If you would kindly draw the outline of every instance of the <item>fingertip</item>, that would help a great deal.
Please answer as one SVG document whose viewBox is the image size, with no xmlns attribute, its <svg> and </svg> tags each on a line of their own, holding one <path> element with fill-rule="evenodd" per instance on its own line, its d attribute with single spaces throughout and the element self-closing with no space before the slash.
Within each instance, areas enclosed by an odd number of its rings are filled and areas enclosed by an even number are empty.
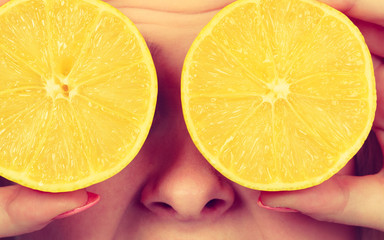
<svg viewBox="0 0 384 240">
<path fill-rule="evenodd" d="M 87 200 L 85 203 L 85 204 L 60 214 L 53 218 L 53 220 L 56 220 L 66 218 L 84 211 L 98 203 L 100 199 L 100 196 L 97 194 L 90 192 L 86 192 L 87 194 Z"/>
<path fill-rule="evenodd" d="M 295 209 L 287 207 L 275 206 L 271 206 L 265 203 L 264 202 L 262 199 L 262 194 L 260 194 L 257 204 L 258 204 L 258 206 L 264 209 L 270 210 L 278 212 L 289 213 L 298 213 L 299 211 Z"/>
<path fill-rule="evenodd" d="M 330 6 L 340 11 L 344 12 L 348 10 L 350 3 L 349 1 L 343 1 L 327 0 L 318 0 L 318 1 Z"/>
<path fill-rule="evenodd" d="M 7 2 L 9 1 L 7 0 L 0 0 L 0 6 L 1 6 Z"/>
<path fill-rule="evenodd" d="M 84 189 L 74 191 L 70 192 L 54 193 L 43 193 L 45 194 L 52 195 L 52 200 L 55 201 L 54 205 L 58 205 L 56 207 L 60 209 L 62 212 L 69 211 L 75 208 L 81 207 L 81 206 L 85 205 L 88 200 L 88 192 Z"/>
</svg>

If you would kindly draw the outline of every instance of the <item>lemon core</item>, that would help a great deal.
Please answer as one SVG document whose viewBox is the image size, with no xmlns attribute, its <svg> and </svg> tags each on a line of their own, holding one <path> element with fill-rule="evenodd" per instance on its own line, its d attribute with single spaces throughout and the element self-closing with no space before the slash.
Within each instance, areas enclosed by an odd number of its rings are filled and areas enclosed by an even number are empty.
<svg viewBox="0 0 384 240">
<path fill-rule="evenodd" d="M 290 92 L 289 87 L 290 89 L 290 84 L 285 81 L 287 80 L 283 79 L 277 79 L 276 81 L 272 83 L 268 83 L 267 86 L 268 88 L 266 93 L 263 97 L 263 101 L 266 102 L 274 103 L 276 100 L 281 99 L 286 99 L 288 95 Z"/>
</svg>

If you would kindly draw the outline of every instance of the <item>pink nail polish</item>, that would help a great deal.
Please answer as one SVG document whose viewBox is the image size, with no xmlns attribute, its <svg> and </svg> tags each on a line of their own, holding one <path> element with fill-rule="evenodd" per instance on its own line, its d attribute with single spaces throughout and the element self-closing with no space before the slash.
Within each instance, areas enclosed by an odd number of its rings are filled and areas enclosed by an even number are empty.
<svg viewBox="0 0 384 240">
<path fill-rule="evenodd" d="M 297 213 L 300 212 L 294 209 L 283 207 L 273 207 L 265 205 L 261 200 L 261 197 L 259 197 L 257 204 L 261 207 L 265 209 L 272 210 L 277 212 L 292 213 Z"/>
<path fill-rule="evenodd" d="M 100 200 L 100 196 L 97 194 L 89 192 L 87 192 L 88 198 L 87 202 L 82 206 L 71 210 L 63 213 L 52 219 L 55 220 L 56 220 L 68 217 L 76 214 L 86 210 L 94 205 Z"/>
</svg>

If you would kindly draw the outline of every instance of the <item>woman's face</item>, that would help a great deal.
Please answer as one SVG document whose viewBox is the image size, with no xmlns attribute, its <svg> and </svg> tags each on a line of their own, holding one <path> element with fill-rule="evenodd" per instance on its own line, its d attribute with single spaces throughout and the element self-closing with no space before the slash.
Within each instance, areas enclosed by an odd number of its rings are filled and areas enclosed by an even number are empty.
<svg viewBox="0 0 384 240">
<path fill-rule="evenodd" d="M 117 175 L 106 181 L 89 187 L 88 190 L 102 195 L 100 202 L 89 210 L 69 218 L 55 221 L 42 231 L 21 237 L 41 240 L 46 239 L 107 240 L 111 239 L 156 240 L 232 240 L 279 239 L 308 240 L 332 240 L 355 239 L 353 228 L 335 224 L 319 222 L 298 213 L 280 213 L 258 207 L 257 203 L 259 192 L 242 187 L 226 179 L 211 167 L 197 150 L 190 138 L 183 120 L 180 98 L 180 76 L 184 58 L 193 40 L 218 10 L 229 4 L 230 0 L 196 0 L 192 1 L 166 0 L 133 0 L 129 1 L 119 0 L 110 0 L 110 4 L 118 8 L 134 22 L 146 40 L 151 50 L 157 71 L 159 87 L 159 95 L 156 114 L 152 129 L 142 149 L 133 162 Z M 353 167 L 350 163 L 342 172 L 351 174 Z"/>
</svg>

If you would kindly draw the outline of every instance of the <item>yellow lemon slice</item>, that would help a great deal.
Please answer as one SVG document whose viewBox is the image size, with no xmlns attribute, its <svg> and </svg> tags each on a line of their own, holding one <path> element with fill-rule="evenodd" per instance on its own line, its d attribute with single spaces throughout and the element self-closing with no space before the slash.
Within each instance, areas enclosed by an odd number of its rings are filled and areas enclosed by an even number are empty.
<svg viewBox="0 0 384 240">
<path fill-rule="evenodd" d="M 27 187 L 44 191 L 59 192 L 75 190 L 105 180 L 120 171 L 135 157 L 142 145 L 149 131 L 155 108 L 157 92 L 156 74 L 152 58 L 143 38 L 130 20 L 120 12 L 106 3 L 96 0 L 13 0 L 0 7 L 0 175 Z"/>
<path fill-rule="evenodd" d="M 228 178 L 244 186 L 255 189 L 272 191 L 301 189 L 321 183 L 339 171 L 357 152 L 370 132 L 374 116 L 376 104 L 375 81 L 370 53 L 359 30 L 345 15 L 326 5 L 313 0 L 240 0 L 226 7 L 216 15 L 197 37 L 187 55 L 183 69 L 181 91 L 183 112 L 188 129 L 196 146 L 213 166 Z"/>
</svg>

